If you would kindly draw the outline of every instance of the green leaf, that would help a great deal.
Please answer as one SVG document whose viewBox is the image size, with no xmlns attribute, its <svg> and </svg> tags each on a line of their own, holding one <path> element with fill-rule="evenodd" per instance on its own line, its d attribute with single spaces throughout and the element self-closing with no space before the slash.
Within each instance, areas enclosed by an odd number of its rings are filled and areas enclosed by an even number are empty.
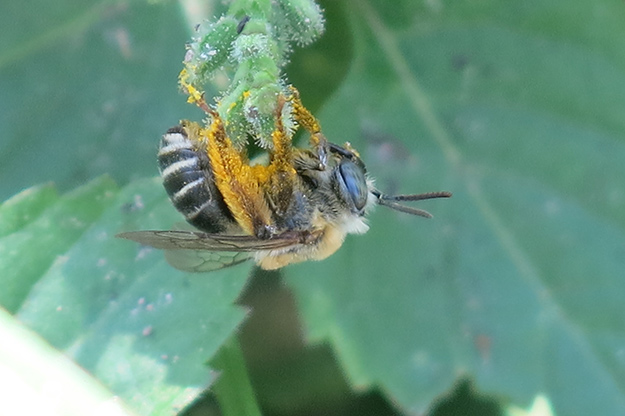
<svg viewBox="0 0 625 416">
<path fill-rule="evenodd" d="M 77 188 L 104 171 L 120 181 L 156 174 L 156 149 L 160 135 L 183 118 L 201 120 L 202 112 L 192 107 L 178 90 L 177 78 L 192 25 L 186 24 L 174 2 L 59 1 L 51 2 L 36 0 L 27 4 L 9 3 L 0 15 L 3 35 L 0 41 L 0 122 L 4 127 L 0 148 L 0 201 L 34 183 L 53 180 L 61 190 L 76 189 L 58 198 L 56 188 L 43 186 L 29 189 L 0 205 L 0 303 L 81 365 L 142 414 L 172 414 L 187 404 L 213 380 L 209 367 L 204 365 L 244 319 L 245 311 L 232 305 L 247 279 L 251 265 L 243 265 L 204 277 L 181 274 L 166 264 L 160 252 L 142 249 L 135 244 L 114 238 L 115 232 L 151 228 L 166 229 L 182 219 L 167 199 L 159 179 L 136 182 L 121 190 L 107 177 Z"/>
<path fill-rule="evenodd" d="M 330 341 L 354 386 L 376 386 L 408 412 L 426 409 L 461 376 L 469 377 L 482 392 L 508 398 L 526 409 L 535 395 L 545 395 L 558 415 L 625 414 L 623 271 L 625 239 L 623 117 L 623 3 L 615 1 L 437 2 L 354 0 L 343 3 L 348 26 L 328 19 L 326 39 L 336 33 L 330 54 L 322 48 L 304 50 L 288 69 L 306 104 L 315 107 L 341 75 L 353 48 L 349 72 L 339 90 L 319 115 L 328 138 L 336 142 L 351 141 L 361 152 L 380 189 L 390 192 L 454 191 L 452 200 L 422 203 L 436 217 L 432 220 L 413 218 L 381 208 L 371 216 L 369 234 L 349 237 L 344 247 L 328 261 L 287 268 L 288 280 L 296 292 L 310 338 Z M 23 204 L 2 204 L 2 241 L 18 242 L 0 252 L 0 265 L 15 264 L 20 271 L 0 293 L 1 302 L 13 303 L 23 319 L 143 413 L 165 414 L 188 402 L 211 377 L 202 365 L 233 332 L 244 312 L 231 306 L 250 269 L 240 266 L 201 278 L 172 271 L 158 254 L 112 238 L 116 231 L 167 227 L 179 220 L 157 182 L 146 181 L 120 191 L 112 185 L 108 206 L 87 208 L 85 228 L 70 236 L 57 229 L 50 236 L 37 234 L 20 243 L 15 237 L 43 221 L 68 198 L 49 195 Z M 172 2 L 37 2 L 9 2 L 0 17 L 4 35 L 0 39 L 0 122 L 4 128 L 0 148 L 0 198 L 52 179 L 65 191 L 104 171 L 122 181 L 155 173 L 154 154 L 159 135 L 181 118 L 200 120 L 201 112 L 185 104 L 175 85 L 188 36 Z"/>
<path fill-rule="evenodd" d="M 80 2 L 35 0 L 27 3 L 8 2 L 0 17 L 3 34 L 0 44 L 0 123 L 4 128 L 0 148 L 0 201 L 35 183 L 54 181 L 64 190 L 73 188 L 105 172 L 120 181 L 156 174 L 155 147 L 160 135 L 180 119 L 195 113 L 178 91 L 177 77 L 184 54 L 184 45 L 188 38 L 187 27 L 173 2 L 150 3 L 143 1 L 123 1 L 89 0 Z"/>
<path fill-rule="evenodd" d="M 9 311 L 14 312 L 25 298 L 33 285 L 55 260 L 62 261 L 61 255 L 76 242 L 87 228 L 113 200 L 116 187 L 109 178 L 102 178 L 80 188 L 60 198 L 45 210 L 37 219 L 16 232 L 0 238 L 0 279 L 3 289 L 0 293 L 0 304 Z M 33 191 L 27 191 L 7 202 L 8 206 L 16 204 L 26 213 L 35 212 L 47 201 L 42 201 L 38 198 L 28 198 L 24 200 L 23 196 L 30 194 L 37 195 L 38 191 L 36 187 Z"/>
<path fill-rule="evenodd" d="M 140 181 L 120 191 L 110 179 L 101 179 L 59 197 L 51 187 L 32 188 L 0 205 L 0 303 L 18 314 L 19 318 L 76 361 L 142 414 L 170 414 L 190 402 L 213 378 L 205 364 L 241 322 L 246 312 L 232 305 L 246 281 L 251 266 L 242 265 L 204 278 L 178 273 L 163 261 L 162 254 L 113 237 L 117 231 L 151 228 L 167 229 L 181 218 L 168 201 L 159 180 Z M 84 184 L 88 179 L 106 172 L 119 181 L 156 174 L 156 146 L 162 133 L 183 118 L 201 120 L 202 112 L 187 104 L 178 90 L 177 79 L 191 26 L 184 21 L 175 2 L 119 2 L 112 1 L 52 2 L 37 0 L 28 4 L 10 3 L 0 15 L 3 35 L 0 41 L 0 121 L 4 128 L 0 147 L 0 200 L 34 183 L 53 180 L 62 191 Z"/>
<path fill-rule="evenodd" d="M 141 414 L 170 414 L 186 405 L 212 381 L 209 369 L 201 364 L 212 356 L 237 327 L 245 316 L 245 311 L 232 305 L 247 280 L 250 266 L 233 267 L 204 277 L 200 275 L 185 275 L 166 264 L 160 251 L 140 247 L 133 243 L 113 237 L 119 230 L 166 229 L 180 217 L 166 197 L 159 178 L 133 182 L 115 194 L 102 213 L 44 274 L 39 277 L 17 313 L 20 320 L 43 336 L 55 347 L 64 351 Z M 91 207 L 102 205 L 96 200 L 91 200 Z"/>
<path fill-rule="evenodd" d="M 354 61 L 342 87 L 319 115 L 326 135 L 332 141 L 350 141 L 361 153 L 378 187 L 386 192 L 409 193 L 442 190 L 454 191 L 454 198 L 420 204 L 436 216 L 432 221 L 414 218 L 380 207 L 370 218 L 371 230 L 365 236 L 351 236 L 336 255 L 321 263 L 287 268 L 288 280 L 295 290 L 311 340 L 330 340 L 354 386 L 377 386 L 407 412 L 423 412 L 462 375 L 470 377 L 482 392 L 508 398 L 526 407 L 538 393 L 548 396 L 557 415 L 625 414 L 625 342 L 623 296 L 625 292 L 625 189 L 623 100 L 625 95 L 624 28 L 625 6 L 620 2 L 533 2 L 431 3 L 358 0 L 347 3 L 354 40 Z"/>
<path fill-rule="evenodd" d="M 56 190 L 52 185 L 48 184 L 27 189 L 11 198 L 0 205 L 0 237 L 10 234 L 20 229 L 37 218 L 40 213 L 48 206 L 55 202 L 59 198 Z"/>
</svg>

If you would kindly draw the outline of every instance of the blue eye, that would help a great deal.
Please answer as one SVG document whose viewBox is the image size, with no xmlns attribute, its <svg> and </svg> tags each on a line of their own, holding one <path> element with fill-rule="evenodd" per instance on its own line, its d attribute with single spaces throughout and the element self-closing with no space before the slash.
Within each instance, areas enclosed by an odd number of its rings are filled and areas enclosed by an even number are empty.
<svg viewBox="0 0 625 416">
<path fill-rule="evenodd" d="M 364 169 L 349 160 L 342 160 L 339 166 L 339 172 L 345 189 L 340 191 L 348 193 L 342 197 L 347 201 L 347 195 L 358 211 L 362 211 L 366 204 L 368 196 L 368 187 L 366 181 Z"/>
</svg>

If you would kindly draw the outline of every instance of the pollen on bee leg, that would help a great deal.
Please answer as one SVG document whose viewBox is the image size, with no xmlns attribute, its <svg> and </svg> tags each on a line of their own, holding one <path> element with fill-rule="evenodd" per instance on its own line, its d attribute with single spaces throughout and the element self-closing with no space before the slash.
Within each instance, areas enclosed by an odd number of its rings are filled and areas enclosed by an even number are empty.
<svg viewBox="0 0 625 416">
<path fill-rule="evenodd" d="M 298 90 L 294 87 L 290 86 L 292 94 L 289 99 L 291 103 L 293 116 L 296 122 L 302 127 L 310 133 L 310 145 L 314 148 L 319 160 L 319 169 L 324 170 L 327 164 L 327 152 L 328 142 L 321 130 L 320 124 L 314 115 L 302 104 Z"/>
<path fill-rule="evenodd" d="M 283 189 L 291 189 L 296 173 L 293 167 L 293 153 L 291 139 L 292 139 L 285 129 L 282 120 L 282 113 L 286 100 L 284 96 L 280 93 L 276 107 L 276 117 L 275 128 L 272 134 L 273 150 L 271 156 L 271 163 L 267 168 L 269 175 L 266 176 L 272 179 L 275 172 L 280 172 L 287 173 L 287 177 L 281 176 L 280 181 Z M 290 183 L 285 183 L 287 181 Z"/>
<path fill-rule="evenodd" d="M 312 114 L 303 104 L 301 101 L 300 96 L 298 91 L 295 87 L 291 86 L 290 89 L 292 93 L 290 99 L 293 109 L 293 113 L 294 117 L 298 124 L 310 132 L 311 135 L 315 135 L 321 132 L 321 128 L 318 121 Z"/>
<path fill-rule="evenodd" d="M 251 235 L 256 235 L 260 229 L 271 224 L 271 213 L 263 196 L 259 185 L 258 178 L 254 176 L 253 170 L 249 165 L 244 154 L 237 150 L 227 135 L 223 121 L 216 110 L 206 106 L 206 112 L 213 118 L 210 126 L 203 134 L 207 140 L 207 151 L 215 178 L 215 184 L 222 195 L 227 206 L 240 227 L 247 233 Z"/>
</svg>

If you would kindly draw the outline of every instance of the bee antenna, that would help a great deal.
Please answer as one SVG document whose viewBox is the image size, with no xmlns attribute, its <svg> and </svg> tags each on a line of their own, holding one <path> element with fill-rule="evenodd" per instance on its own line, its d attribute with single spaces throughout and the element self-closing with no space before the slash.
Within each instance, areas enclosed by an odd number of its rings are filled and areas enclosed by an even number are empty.
<svg viewBox="0 0 625 416">
<path fill-rule="evenodd" d="M 396 195 L 392 196 L 380 194 L 381 199 L 396 201 L 415 201 L 431 199 L 442 198 L 448 198 L 452 196 L 452 193 L 445 191 L 440 191 L 438 192 L 432 192 L 419 194 L 405 195 Z"/>
<path fill-rule="evenodd" d="M 372 193 L 378 198 L 378 204 L 388 207 L 397 211 L 426 218 L 432 218 L 432 215 L 427 211 L 402 205 L 394 201 L 415 201 L 440 198 L 448 198 L 452 196 L 451 192 L 444 191 L 419 194 L 405 195 L 395 195 L 393 196 L 385 195 L 375 189 Z"/>
</svg>

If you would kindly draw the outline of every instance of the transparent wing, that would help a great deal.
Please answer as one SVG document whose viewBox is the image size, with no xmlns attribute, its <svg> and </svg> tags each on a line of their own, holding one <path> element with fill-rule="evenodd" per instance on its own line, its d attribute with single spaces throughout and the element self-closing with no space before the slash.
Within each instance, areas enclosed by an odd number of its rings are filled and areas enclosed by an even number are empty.
<svg viewBox="0 0 625 416">
<path fill-rule="evenodd" d="M 235 265 L 250 259 L 254 254 L 250 252 L 222 252 L 199 250 L 164 250 L 165 257 L 169 264 L 175 268 L 183 271 L 200 273 L 201 272 L 208 272 Z"/>
<path fill-rule="evenodd" d="M 318 238 L 318 234 L 302 232 L 286 232 L 269 239 L 262 240 L 248 235 L 234 235 L 212 234 L 193 231 L 173 230 L 163 231 L 151 230 L 149 231 L 137 231 L 118 234 L 116 237 L 134 241 L 143 245 L 165 250 L 165 257 L 172 266 L 180 270 L 192 272 L 206 272 L 238 264 L 253 257 L 255 252 L 280 249 L 295 250 L 304 245 L 313 243 Z"/>
<path fill-rule="evenodd" d="M 299 232 L 286 232 L 269 239 L 259 239 L 253 236 L 245 235 L 210 234 L 201 232 L 172 230 L 163 231 L 151 230 L 149 231 L 139 231 L 127 232 L 116 235 L 116 237 L 131 240 L 147 246 L 167 250 L 194 250 L 236 252 L 252 252 L 285 248 L 309 243 L 311 239 L 310 234 Z"/>
</svg>

